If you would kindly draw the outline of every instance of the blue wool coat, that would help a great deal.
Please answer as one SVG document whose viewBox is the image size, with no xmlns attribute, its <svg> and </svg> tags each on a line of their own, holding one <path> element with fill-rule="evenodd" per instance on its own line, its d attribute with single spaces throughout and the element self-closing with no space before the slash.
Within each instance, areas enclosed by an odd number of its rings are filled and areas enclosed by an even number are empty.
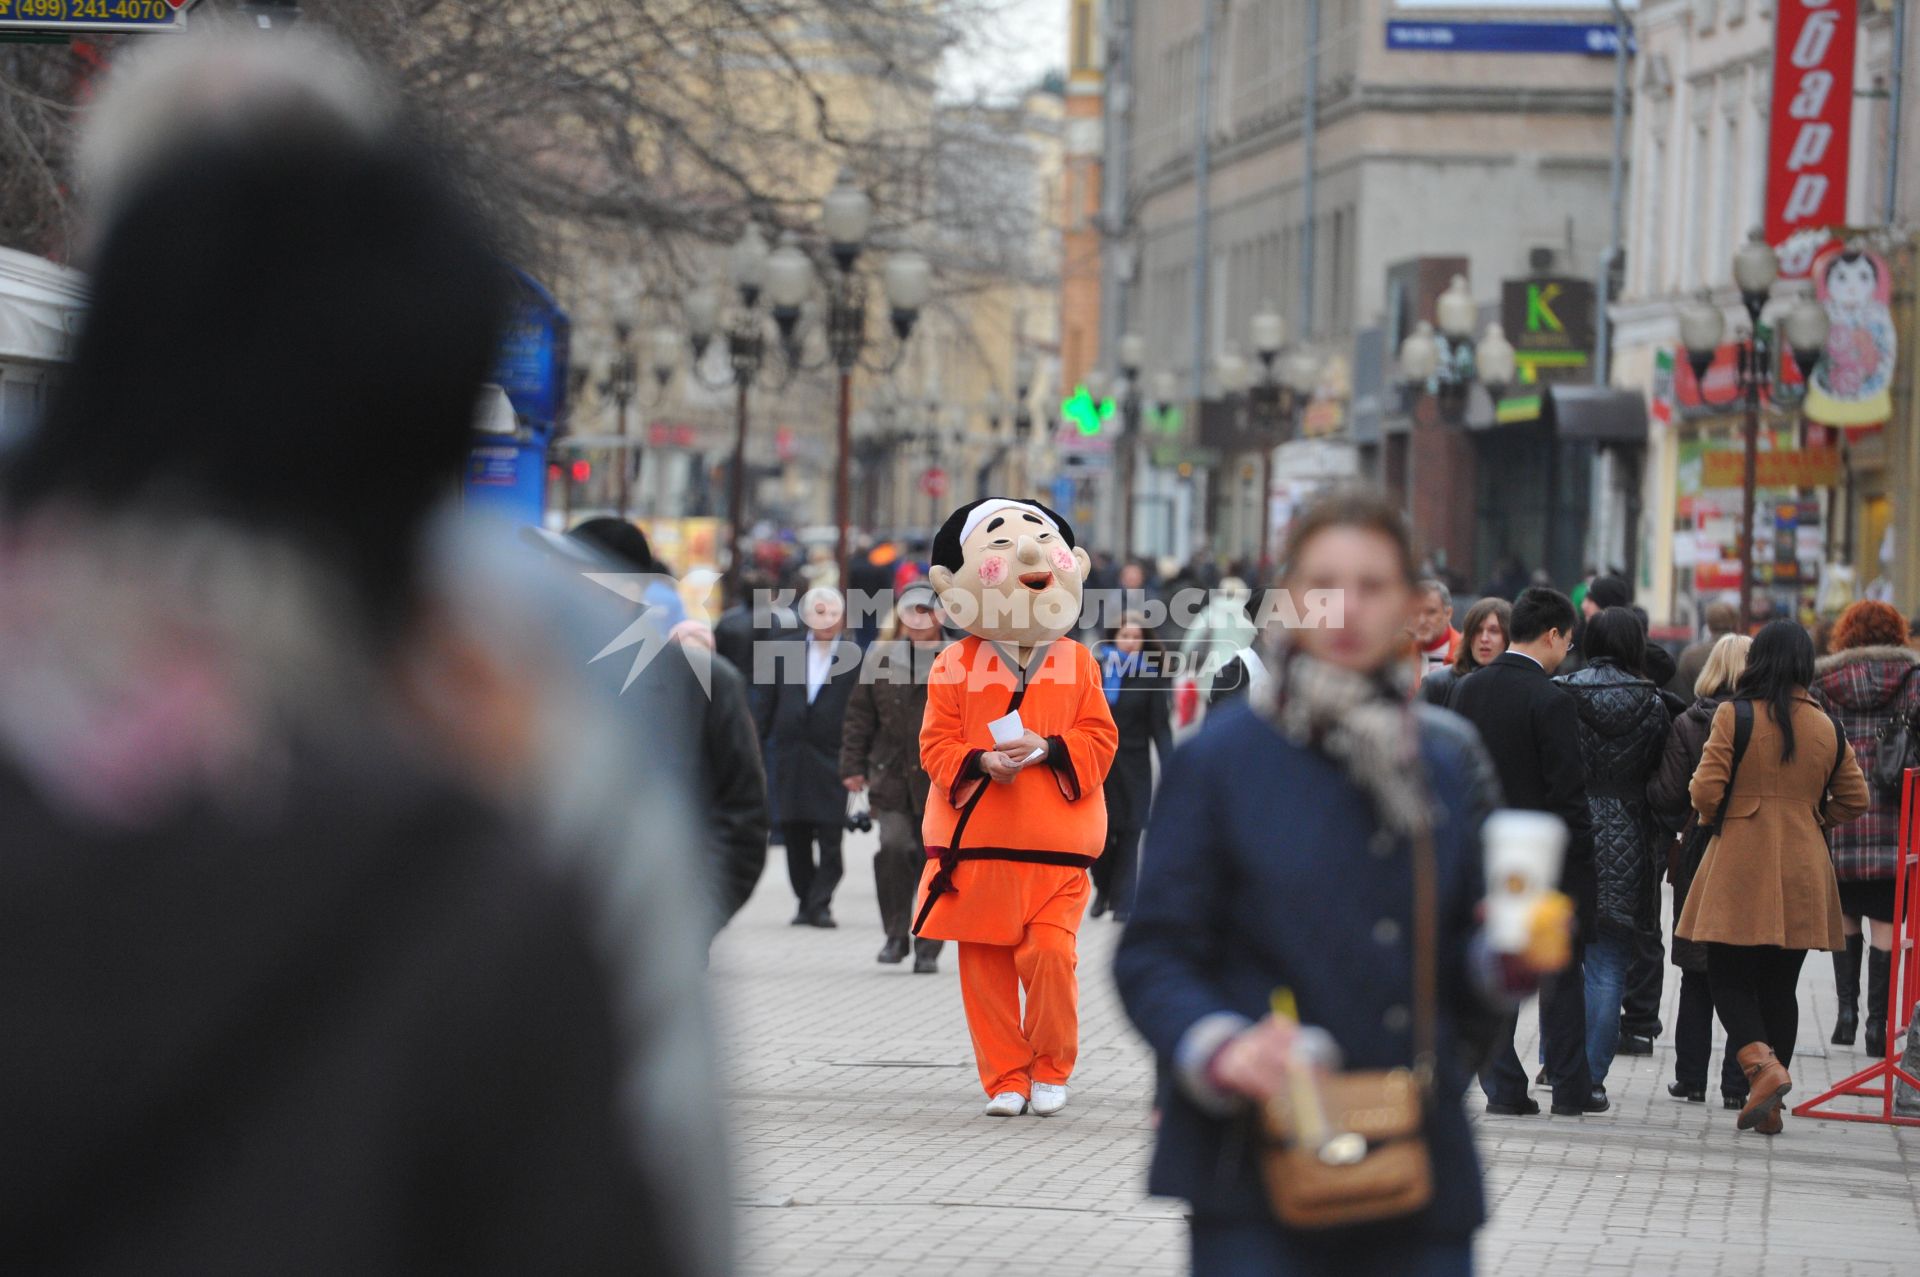
<svg viewBox="0 0 1920 1277">
<path fill-rule="evenodd" d="M 1198 1218 L 1269 1219 L 1251 1109 L 1244 1104 L 1217 1113 L 1195 1101 L 1178 1079 L 1202 1020 L 1226 1011 L 1253 1021 L 1266 1014 L 1277 986 L 1293 990 L 1302 1019 L 1333 1034 L 1351 1070 L 1412 1065 L 1412 865 L 1409 841 L 1384 832 L 1365 793 L 1327 758 L 1290 742 L 1243 704 L 1210 715 L 1200 736 L 1176 752 L 1153 806 L 1134 915 L 1118 949 L 1115 972 L 1126 1010 L 1159 1057 L 1161 1118 L 1148 1190 L 1190 1202 Z M 1438 1077 L 1427 1132 L 1436 1175 L 1434 1203 L 1409 1225 L 1416 1235 L 1466 1237 L 1485 1220 L 1480 1171 L 1461 1099 L 1471 1074 L 1462 1043 L 1481 1036 L 1495 1011 L 1482 1001 L 1470 971 L 1483 885 L 1480 827 L 1497 800 L 1498 781 L 1472 727 L 1450 712 L 1416 704 L 1421 756 L 1438 812 L 1434 838 L 1439 890 Z"/>
</svg>

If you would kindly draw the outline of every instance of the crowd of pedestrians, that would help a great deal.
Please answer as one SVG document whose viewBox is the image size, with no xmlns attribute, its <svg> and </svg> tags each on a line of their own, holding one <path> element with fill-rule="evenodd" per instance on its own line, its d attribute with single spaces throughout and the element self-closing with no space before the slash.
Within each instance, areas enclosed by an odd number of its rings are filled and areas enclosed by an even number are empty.
<svg viewBox="0 0 1920 1277">
<path fill-rule="evenodd" d="M 1653 640 L 1624 580 L 1599 575 L 1573 598 L 1503 565 L 1505 592 L 1458 611 L 1449 584 L 1423 574 L 1398 507 L 1364 488 L 1330 492 L 1292 520 L 1275 589 L 1341 596 L 1342 624 L 1276 628 L 1229 651 L 1203 727 L 1176 751 L 1168 660 L 1189 623 L 1154 616 L 1178 592 L 1226 585 L 1213 565 L 1090 562 L 1051 513 L 1020 501 L 1051 559 L 1117 600 L 1094 654 L 1068 651 L 1079 687 L 1048 686 L 1047 641 L 1029 643 L 1012 704 L 1072 699 L 1085 731 L 979 739 L 984 703 L 949 685 L 933 699 L 951 720 L 937 789 L 923 753 L 934 664 L 999 660 L 977 634 L 962 641 L 918 568 L 867 561 L 895 592 L 885 616 L 852 615 L 837 583 L 816 582 L 790 607 L 756 600 L 745 564 L 716 623 L 691 617 L 637 528 L 595 519 L 564 536 L 493 540 L 444 512 L 509 297 L 493 237 L 404 112 L 331 45 L 203 42 L 136 67 L 96 108 L 94 300 L 67 390 L 0 475 L 0 820 L 14 852 L 0 862 L 0 1017 L 14 1046 L 0 1056 L 0 1252 L 34 1270 L 727 1272 L 729 1188 L 700 969 L 706 943 L 755 889 L 774 840 L 784 847 L 797 927 L 832 928 L 848 830 L 875 830 L 881 964 L 937 973 L 942 941 L 914 937 L 930 805 L 957 845 L 964 797 L 1033 763 L 1084 849 L 985 847 L 1052 887 L 1016 943 L 955 938 L 984 1082 L 1001 1114 L 1061 1111 L 1077 1038 L 1071 935 L 1083 911 L 1124 924 L 1114 970 L 1127 1013 L 1159 1060 L 1151 1191 L 1187 1200 L 1197 1273 L 1466 1274 L 1485 1205 L 1463 1094 L 1476 1077 L 1495 1119 L 1538 1116 L 1529 1076 L 1563 1118 L 1604 1114 L 1616 1055 L 1651 1052 L 1669 948 L 1658 915 L 1661 881 L 1673 884 L 1675 1100 L 1705 1102 L 1716 1016 L 1727 1034 L 1719 1088 L 1741 1131 L 1784 1132 L 1805 955 L 1831 951 L 1841 1000 L 1832 1042 L 1887 1049 L 1899 773 L 1920 700 L 1907 622 L 1887 604 L 1855 603 L 1833 625 L 1827 654 L 1789 620 L 1744 635 L 1720 605 L 1678 661 Z M 1490 935 L 1482 828 L 1498 807 L 1553 816 L 1567 841 L 1556 892 L 1542 889 L 1518 947 Z M 1523 1001 L 1537 993 L 1543 1058 L 1535 1074 L 1513 1047 Z M 1295 1192 L 1307 1140 L 1318 1163 L 1368 1171 Z M 626 670 L 595 649 L 621 628 L 644 656 Z M 647 581 L 628 597 L 581 584 L 607 569 Z M 953 890 L 944 910 L 984 917 L 982 893 Z M 197 340 L 164 348 L 147 337 L 184 324 Z M 1042 1078 L 1035 1034 L 1062 1043 Z"/>
</svg>

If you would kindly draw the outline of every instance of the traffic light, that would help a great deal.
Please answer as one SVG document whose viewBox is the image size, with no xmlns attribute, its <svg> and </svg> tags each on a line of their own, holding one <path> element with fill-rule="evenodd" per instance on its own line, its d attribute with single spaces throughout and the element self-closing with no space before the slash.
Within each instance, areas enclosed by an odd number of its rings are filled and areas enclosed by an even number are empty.
<svg viewBox="0 0 1920 1277">
<path fill-rule="evenodd" d="M 576 459 L 571 464 L 571 477 L 574 483 L 584 484 L 590 480 L 592 472 L 590 463 L 583 459 Z"/>
</svg>

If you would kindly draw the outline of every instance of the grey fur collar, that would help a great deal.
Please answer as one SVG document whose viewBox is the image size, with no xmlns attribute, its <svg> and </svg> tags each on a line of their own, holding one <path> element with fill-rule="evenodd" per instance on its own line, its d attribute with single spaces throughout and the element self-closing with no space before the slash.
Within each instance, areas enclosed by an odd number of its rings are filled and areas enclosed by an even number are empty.
<svg viewBox="0 0 1920 1277">
<path fill-rule="evenodd" d="M 1876 645 L 1847 649 L 1821 657 L 1816 662 L 1816 675 L 1851 664 L 1873 661 L 1892 661 L 1910 664 L 1920 662 L 1920 653 L 1904 646 Z"/>
<path fill-rule="evenodd" d="M 1281 640 L 1262 653 L 1272 676 L 1263 694 L 1255 698 L 1254 708 L 1288 740 L 1330 759 L 1367 793 L 1382 824 L 1396 832 L 1410 837 L 1430 828 L 1432 812 L 1419 765 L 1417 726 L 1405 690 L 1388 677 L 1369 678 L 1313 658 Z"/>
</svg>

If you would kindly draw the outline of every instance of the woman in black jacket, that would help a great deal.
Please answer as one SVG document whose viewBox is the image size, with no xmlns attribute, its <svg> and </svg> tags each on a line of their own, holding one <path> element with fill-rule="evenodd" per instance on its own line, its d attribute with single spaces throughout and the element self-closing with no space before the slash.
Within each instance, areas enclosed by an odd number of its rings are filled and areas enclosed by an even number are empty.
<svg viewBox="0 0 1920 1277">
<path fill-rule="evenodd" d="M 1428 703 L 1445 707 L 1458 681 L 1495 659 L 1509 647 L 1512 604 L 1504 599 L 1490 597 L 1481 599 L 1470 607 L 1464 620 L 1457 654 L 1453 662 L 1426 675 L 1419 687 L 1419 696 Z"/>
<path fill-rule="evenodd" d="M 1645 660 L 1645 641 L 1639 620 L 1625 607 L 1610 607 L 1590 617 L 1585 628 L 1587 666 L 1555 681 L 1574 696 L 1591 823 L 1597 889 L 1597 934 L 1588 939 L 1584 964 L 1588 1063 L 1597 1102 L 1619 1042 L 1621 1004 L 1636 931 L 1643 916 L 1654 911 L 1648 899 L 1656 890 L 1653 865 L 1654 828 L 1644 790 L 1659 762 L 1671 721 L 1657 684 L 1639 675 Z"/>
<path fill-rule="evenodd" d="M 1684 833 L 1694 817 L 1688 788 L 1710 734 L 1713 717 L 1720 704 L 1729 698 L 1743 673 L 1752 639 L 1744 635 L 1725 634 L 1715 643 L 1694 685 L 1697 700 L 1674 722 L 1658 768 L 1646 790 L 1655 817 L 1669 832 Z M 1679 1007 L 1675 1029 L 1675 1080 L 1667 1089 L 1673 1098 L 1699 1103 L 1705 1101 L 1707 1073 L 1711 1056 L 1714 1007 L 1708 976 L 1705 946 L 1674 935 L 1670 945 L 1671 962 L 1682 971 Z M 1743 1108 L 1750 1088 L 1736 1058 L 1737 1044 L 1728 1041 L 1723 1061 L 1721 1088 L 1725 1108 Z M 1678 924 L 1698 862 L 1675 854 L 1668 873 L 1673 889 L 1673 921 Z"/>
<path fill-rule="evenodd" d="M 1119 735 L 1119 748 L 1104 785 L 1109 830 L 1105 851 L 1091 871 L 1096 893 L 1090 912 L 1095 918 L 1110 910 L 1116 922 L 1127 922 L 1132 908 L 1140 839 L 1152 796 L 1154 756 L 1163 768 L 1173 752 L 1165 646 L 1150 633 L 1141 614 L 1127 613 L 1097 650 L 1106 695 Z"/>
</svg>

